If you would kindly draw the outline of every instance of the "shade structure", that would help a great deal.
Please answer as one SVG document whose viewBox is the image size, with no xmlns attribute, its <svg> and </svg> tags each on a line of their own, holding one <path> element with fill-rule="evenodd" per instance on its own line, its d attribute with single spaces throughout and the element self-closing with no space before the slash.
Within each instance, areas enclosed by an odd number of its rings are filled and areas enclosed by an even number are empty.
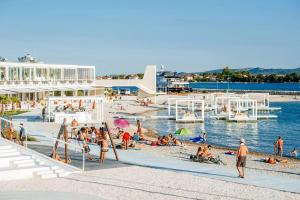
<svg viewBox="0 0 300 200">
<path fill-rule="evenodd" d="M 129 126 L 129 122 L 125 119 L 119 118 L 121 119 L 118 119 L 114 120 L 114 125 L 117 127 L 121 128 L 125 128 Z"/>
<path fill-rule="evenodd" d="M 192 135 L 192 131 L 190 129 L 186 128 L 181 128 L 176 131 L 175 132 L 176 135 Z"/>
</svg>

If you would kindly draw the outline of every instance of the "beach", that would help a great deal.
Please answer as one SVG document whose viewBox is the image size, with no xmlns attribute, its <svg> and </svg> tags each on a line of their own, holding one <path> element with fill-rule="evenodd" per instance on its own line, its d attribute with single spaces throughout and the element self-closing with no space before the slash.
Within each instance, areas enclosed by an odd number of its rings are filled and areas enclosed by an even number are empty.
<svg viewBox="0 0 300 200">
<path fill-rule="evenodd" d="M 300 180 L 299 173 L 300 175 L 300 159 L 286 158 L 289 161 L 286 163 L 278 163 L 274 165 L 268 164 L 262 161 L 267 158 L 273 155 L 271 154 L 255 151 L 250 151 L 247 162 L 247 170 L 254 171 L 258 171 L 265 174 L 273 174 L 281 176 L 291 176 Z M 150 145 L 142 144 L 138 144 L 141 150 L 151 154 L 170 157 L 175 157 L 180 160 L 187 160 L 189 156 L 195 154 L 199 146 L 205 146 L 205 144 L 199 144 L 185 141 L 184 143 L 185 147 L 170 147 L 166 146 L 160 147 L 153 147 Z M 135 116 L 148 116 L 150 111 L 161 109 L 160 106 L 156 107 L 149 106 L 148 110 L 146 106 L 137 106 L 133 103 L 128 103 L 131 102 L 131 97 L 128 97 L 128 101 L 119 102 L 119 106 L 121 106 L 127 110 L 121 111 L 128 114 Z M 234 151 L 238 150 L 235 148 L 231 148 L 219 146 L 209 143 L 213 146 L 212 149 L 212 154 L 215 156 L 220 156 L 221 160 L 225 163 L 227 167 L 231 168 L 232 170 L 236 170 L 235 163 L 236 165 L 235 155 L 226 155 L 225 152 Z M 154 130 L 143 128 L 143 132 L 145 135 L 147 140 L 152 141 L 156 141 L 159 135 Z M 270 97 L 270 101 L 279 101 L 284 102 L 293 100 L 293 96 L 285 95 L 286 96 L 278 95 L 273 95 Z M 160 104 L 166 101 L 169 96 L 160 96 L 157 100 Z M 137 130 L 135 124 L 131 124 L 130 128 L 124 129 L 132 133 Z M 108 113 L 116 113 L 119 109 L 115 107 L 108 107 L 109 109 Z M 122 141 L 117 139 L 115 143 L 119 143 Z M 112 126 L 112 121 L 110 122 L 111 126 Z"/>
<path fill-rule="evenodd" d="M 189 160 L 190 155 L 194 155 L 198 147 L 206 145 L 185 141 L 183 146 L 150 146 L 151 141 L 157 140 L 158 134 L 156 130 L 143 127 L 142 131 L 147 142 L 138 142 L 135 148 L 130 148 L 126 150 L 117 149 L 121 161 L 109 166 L 110 161 L 103 169 L 95 169 L 73 174 L 63 178 L 48 179 L 44 180 L 38 179 L 2 182 L 1 193 L 8 191 L 17 191 L 16 193 L 24 191 L 47 191 L 55 195 L 56 192 L 69 192 L 90 195 L 96 198 L 107 199 L 226 199 L 299 199 L 300 179 L 300 163 L 299 159 L 286 158 L 288 163 L 278 163 L 273 165 L 263 162 L 263 159 L 270 156 L 270 154 L 251 151 L 247 158 L 246 175 L 244 180 L 238 179 L 235 165 L 236 161 L 235 155 L 226 155 L 225 152 L 236 151 L 236 148 L 224 147 L 212 144 L 211 153 L 215 156 L 219 156 L 224 164 L 198 163 Z M 133 117 L 130 126 L 124 129 L 132 134 L 137 128 L 135 122 L 136 118 L 149 116 L 154 111 L 164 109 L 164 103 L 169 96 L 158 96 L 156 105 L 143 106 L 136 103 L 135 96 L 123 96 L 122 100 L 110 101 L 106 102 L 104 114 L 112 134 L 116 133 L 113 122 L 116 117 L 127 116 Z M 95 160 L 91 161 L 98 165 L 97 161 L 99 153 L 97 145 L 91 145 L 91 153 Z M 46 124 L 53 133 L 58 131 L 59 125 Z M 112 149 L 109 150 L 108 159 L 113 161 L 114 157 Z M 277 97 L 275 99 L 291 99 L 294 97 Z M 114 139 L 115 144 L 121 143 L 121 139 Z M 274 185 L 273 181 L 279 183 Z M 43 129 L 40 127 L 37 132 Z M 30 116 L 27 112 L 25 116 Z"/>
</svg>

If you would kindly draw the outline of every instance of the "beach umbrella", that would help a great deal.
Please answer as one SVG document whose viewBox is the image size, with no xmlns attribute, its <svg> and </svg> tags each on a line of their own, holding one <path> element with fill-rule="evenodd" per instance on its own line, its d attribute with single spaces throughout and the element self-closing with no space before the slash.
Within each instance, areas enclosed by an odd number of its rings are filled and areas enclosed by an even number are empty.
<svg viewBox="0 0 300 200">
<path fill-rule="evenodd" d="M 129 122 L 125 119 L 119 118 L 121 119 L 118 119 L 114 120 L 114 125 L 117 127 L 121 128 L 125 128 L 129 126 Z"/>
<path fill-rule="evenodd" d="M 178 129 L 175 133 L 177 135 L 191 135 L 192 133 L 192 131 L 190 129 L 186 128 L 182 128 Z"/>
</svg>

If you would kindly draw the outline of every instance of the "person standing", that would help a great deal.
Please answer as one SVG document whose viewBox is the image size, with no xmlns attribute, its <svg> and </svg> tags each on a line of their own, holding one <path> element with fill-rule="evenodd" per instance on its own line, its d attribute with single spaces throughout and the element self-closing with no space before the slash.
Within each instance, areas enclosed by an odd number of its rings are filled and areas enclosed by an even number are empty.
<svg viewBox="0 0 300 200">
<path fill-rule="evenodd" d="M 59 132 L 57 136 L 57 139 L 55 143 L 55 145 L 52 153 L 51 156 L 52 157 L 56 155 L 56 153 L 58 146 L 59 141 L 58 140 L 59 140 L 63 137 L 64 133 L 67 129 L 67 120 L 68 119 L 64 118 L 63 123 L 61 125 Z"/>
<path fill-rule="evenodd" d="M 207 136 L 206 131 L 203 131 L 202 138 L 202 143 L 206 143 L 206 140 Z"/>
<path fill-rule="evenodd" d="M 242 178 L 246 177 L 245 176 L 244 171 L 244 169 L 246 165 L 246 158 L 248 153 L 248 149 L 246 145 L 245 146 L 245 141 L 242 137 L 240 140 L 240 144 L 239 148 L 237 152 L 236 161 L 237 159 L 236 166 L 239 173 L 239 177 Z"/>
<path fill-rule="evenodd" d="M 103 129 L 101 132 L 102 136 L 101 137 L 101 146 L 100 161 L 99 160 L 100 164 L 103 164 L 106 157 L 106 152 L 107 154 L 108 150 L 107 135 L 105 131 Z"/>
<path fill-rule="evenodd" d="M 279 136 L 277 142 L 277 148 L 278 152 L 277 150 L 277 156 L 278 154 L 281 158 L 282 157 L 283 151 L 283 138 L 282 140 L 281 136 Z"/>
<path fill-rule="evenodd" d="M 137 132 L 139 135 L 140 136 L 142 131 L 141 127 L 141 123 L 140 120 L 137 120 Z"/>
<path fill-rule="evenodd" d="M 21 124 L 20 122 L 20 130 L 19 135 L 20 141 L 22 146 L 24 146 L 24 141 L 26 141 L 26 133 L 25 129 L 22 122 Z"/>
<path fill-rule="evenodd" d="M 42 118 L 43 122 L 45 122 L 46 112 L 46 107 L 45 105 L 42 109 Z M 50 116 L 49 115 L 49 117 L 50 117 Z"/>
</svg>

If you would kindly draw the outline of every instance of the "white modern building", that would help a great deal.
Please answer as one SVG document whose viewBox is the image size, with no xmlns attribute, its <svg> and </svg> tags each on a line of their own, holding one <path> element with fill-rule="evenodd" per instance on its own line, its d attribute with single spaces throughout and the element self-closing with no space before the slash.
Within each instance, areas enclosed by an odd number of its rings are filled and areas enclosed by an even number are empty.
<svg viewBox="0 0 300 200">
<path fill-rule="evenodd" d="M 47 93 L 55 91 L 68 91 L 89 90 L 93 89 L 93 87 L 95 80 L 95 66 L 64 65 L 56 64 L 28 63 L 0 62 L 0 94 L 14 94 L 18 95 L 21 99 L 37 99 L 43 96 Z"/>
<path fill-rule="evenodd" d="M 37 63 L 37 60 L 33 58 L 29 55 L 17 59 L 22 62 L 8 62 L 7 59 L 0 61 L 0 95 L 17 95 L 22 100 L 41 100 L 48 96 L 53 96 L 55 91 L 59 91 L 60 95 L 63 96 L 65 91 L 69 91 L 73 92 L 73 96 L 77 96 L 77 91 L 82 91 L 86 95 L 98 95 L 101 93 L 100 89 L 108 88 L 116 86 L 135 86 L 139 88 L 140 94 L 149 95 L 156 95 L 156 66 L 154 65 L 147 66 L 143 79 L 117 80 L 96 80 L 95 70 L 95 66 L 76 65 L 54 64 Z"/>
</svg>

